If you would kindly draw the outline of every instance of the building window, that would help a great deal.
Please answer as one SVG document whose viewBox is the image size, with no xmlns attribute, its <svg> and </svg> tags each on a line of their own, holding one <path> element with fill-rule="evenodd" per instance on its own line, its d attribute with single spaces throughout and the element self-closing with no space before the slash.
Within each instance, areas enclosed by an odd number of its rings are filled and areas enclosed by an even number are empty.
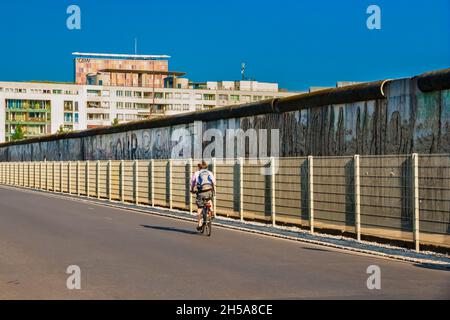
<svg viewBox="0 0 450 320">
<path fill-rule="evenodd" d="M 64 101 L 64 111 L 73 111 L 73 102 L 71 101 Z"/>
<path fill-rule="evenodd" d="M 245 102 L 250 102 L 251 100 L 251 96 L 249 95 L 243 95 L 242 97 L 242 101 Z"/>
<path fill-rule="evenodd" d="M 240 100 L 240 96 L 238 95 L 231 95 L 230 98 L 231 101 L 234 102 L 239 102 Z"/>
<path fill-rule="evenodd" d="M 216 96 L 213 94 L 204 94 L 204 100 L 209 101 L 211 101 L 216 100 Z"/>
</svg>

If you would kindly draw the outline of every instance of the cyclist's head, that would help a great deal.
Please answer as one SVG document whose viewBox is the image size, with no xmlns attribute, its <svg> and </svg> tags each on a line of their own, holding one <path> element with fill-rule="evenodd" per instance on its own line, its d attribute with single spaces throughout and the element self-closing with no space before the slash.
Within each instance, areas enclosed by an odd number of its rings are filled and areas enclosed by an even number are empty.
<svg viewBox="0 0 450 320">
<path fill-rule="evenodd" d="M 202 162 L 198 164 L 198 168 L 199 170 L 208 169 L 208 163 L 207 165 L 206 161 L 202 161 Z"/>
</svg>

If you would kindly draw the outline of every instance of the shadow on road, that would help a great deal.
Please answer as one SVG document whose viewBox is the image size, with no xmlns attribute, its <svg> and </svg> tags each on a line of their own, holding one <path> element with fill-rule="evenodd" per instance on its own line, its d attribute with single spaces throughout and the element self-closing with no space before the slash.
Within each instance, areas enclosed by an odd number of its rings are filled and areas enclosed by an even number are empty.
<svg viewBox="0 0 450 320">
<path fill-rule="evenodd" d="M 140 225 L 143 227 L 149 229 L 157 230 L 161 231 L 174 232 L 192 235 L 198 235 L 198 233 L 194 231 L 188 230 L 180 229 L 169 227 L 154 226 L 146 225 Z"/>
<path fill-rule="evenodd" d="M 417 263 L 413 265 L 420 268 L 428 269 L 444 271 L 450 271 L 450 265 L 438 265 L 426 263 Z"/>
<path fill-rule="evenodd" d="M 301 247 L 301 249 L 313 251 L 326 252 L 332 252 L 329 250 L 325 249 L 315 248 Z"/>
</svg>

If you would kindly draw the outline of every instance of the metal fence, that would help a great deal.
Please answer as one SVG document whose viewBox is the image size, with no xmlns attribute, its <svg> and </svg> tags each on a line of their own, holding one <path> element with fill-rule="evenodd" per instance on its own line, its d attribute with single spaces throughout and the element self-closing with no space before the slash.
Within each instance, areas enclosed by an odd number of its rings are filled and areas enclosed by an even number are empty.
<svg viewBox="0 0 450 320">
<path fill-rule="evenodd" d="M 270 223 L 275 226 L 288 224 L 307 228 L 311 231 L 353 233 L 357 239 L 366 236 L 413 242 L 418 251 L 421 244 L 450 247 L 450 155 L 414 155 L 408 156 L 364 156 L 342 157 L 272 158 L 268 161 L 244 160 L 221 162 L 213 160 L 211 167 L 217 178 L 216 214 L 245 221 L 260 221 Z M 137 161 L 23 162 L 0 163 L 0 183 L 7 185 L 144 205 L 194 211 L 194 199 L 189 190 L 189 180 L 195 169 L 195 160 L 141 160 Z"/>
</svg>

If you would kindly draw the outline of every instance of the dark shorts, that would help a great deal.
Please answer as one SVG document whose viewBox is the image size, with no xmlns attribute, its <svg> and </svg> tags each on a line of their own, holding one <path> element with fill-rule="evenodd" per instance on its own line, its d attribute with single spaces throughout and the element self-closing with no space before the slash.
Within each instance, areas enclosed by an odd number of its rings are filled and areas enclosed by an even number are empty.
<svg viewBox="0 0 450 320">
<path fill-rule="evenodd" d="M 213 194 L 212 190 L 207 192 L 199 193 L 197 194 L 196 203 L 197 204 L 198 208 L 202 208 L 213 198 Z"/>
</svg>

